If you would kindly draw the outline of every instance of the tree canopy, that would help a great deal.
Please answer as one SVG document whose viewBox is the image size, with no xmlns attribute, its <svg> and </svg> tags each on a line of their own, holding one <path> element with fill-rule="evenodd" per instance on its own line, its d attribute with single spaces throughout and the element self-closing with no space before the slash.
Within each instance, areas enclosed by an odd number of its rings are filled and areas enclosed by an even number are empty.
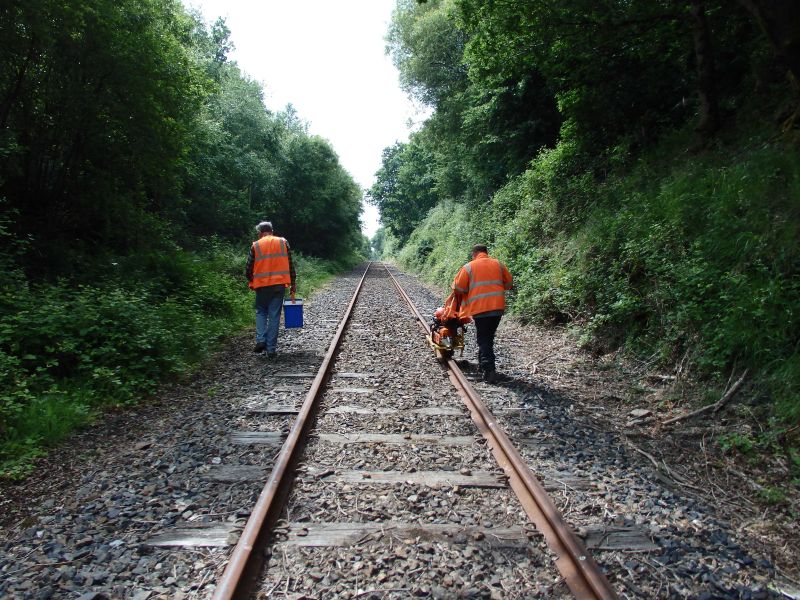
<svg viewBox="0 0 800 600">
<path fill-rule="evenodd" d="M 800 3 L 775 0 L 599 0 L 425 0 L 398 0 L 387 36 L 387 51 L 397 65 L 404 90 L 434 111 L 407 143 L 387 147 L 369 198 L 379 207 L 384 230 L 374 244 L 441 285 L 448 284 L 472 243 L 487 242 L 515 273 L 516 293 L 509 305 L 526 319 L 575 323 L 583 331 L 582 342 L 600 352 L 631 346 L 667 361 L 690 356 L 700 373 L 723 379 L 736 364 L 751 364 L 786 420 L 800 416 L 798 354 L 798 249 L 800 245 L 797 183 L 800 179 Z"/>
<path fill-rule="evenodd" d="M 783 57 L 783 65 L 793 65 L 789 28 L 769 25 L 782 17 L 797 22 L 798 16 L 789 9 L 768 1 L 731 4 L 712 0 L 607 2 L 578 0 L 556 3 L 533 0 L 432 0 L 424 2 L 398 0 L 387 37 L 387 49 L 400 72 L 401 83 L 409 94 L 433 108 L 435 113 L 411 139 L 429 161 L 412 187 L 424 183 L 438 198 L 484 203 L 511 178 L 525 171 L 542 149 L 571 144 L 579 169 L 588 162 L 600 173 L 608 169 L 608 162 L 651 144 L 666 130 L 694 120 L 703 144 L 718 130 L 722 118 L 730 121 L 742 99 L 742 85 L 763 85 L 780 77 L 781 65 L 774 56 Z M 403 162 L 415 160 L 409 152 L 400 154 L 387 148 L 373 198 L 382 211 L 384 225 L 404 240 L 432 204 L 429 197 L 421 203 L 419 193 L 391 183 L 390 173 L 399 173 Z"/>
<path fill-rule="evenodd" d="M 264 107 L 262 89 L 229 60 L 230 32 L 222 19 L 208 27 L 199 16 L 186 13 L 178 0 L 93 0 L 77 3 L 42 0 L 24 2 L 12 0 L 1 7 L 0 42 L 3 58 L 0 70 L 0 194 L 15 217 L 12 229 L 17 238 L 27 239 L 35 250 L 22 255 L 29 274 L 63 276 L 98 254 L 139 252 L 166 242 L 193 243 L 198 235 L 242 240 L 260 219 L 272 218 L 278 231 L 291 236 L 294 247 L 313 255 L 334 258 L 361 246 L 359 218 L 361 192 L 325 140 L 308 135 L 289 107 L 286 113 L 272 113 Z"/>
<path fill-rule="evenodd" d="M 199 15 L 186 12 L 178 0 L 9 0 L 0 4 L 0 265 L 4 285 L 0 287 L 0 476 L 22 474 L 43 445 L 56 442 L 74 426 L 87 421 L 99 405 L 131 402 L 152 391 L 163 378 L 183 371 L 215 349 L 215 341 L 252 321 L 243 263 L 257 223 L 268 218 L 292 244 L 301 294 L 323 278 L 370 253 L 359 228 L 362 191 L 342 166 L 328 140 L 311 135 L 291 105 L 276 113 L 265 108 L 262 89 L 230 60 L 230 31 L 222 19 L 207 25 Z"/>
</svg>

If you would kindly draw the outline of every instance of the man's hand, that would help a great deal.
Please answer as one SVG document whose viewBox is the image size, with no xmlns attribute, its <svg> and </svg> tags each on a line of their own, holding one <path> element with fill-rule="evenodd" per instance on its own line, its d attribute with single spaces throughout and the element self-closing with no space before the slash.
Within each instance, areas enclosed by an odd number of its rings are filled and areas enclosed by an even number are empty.
<svg viewBox="0 0 800 600">
<path fill-rule="evenodd" d="M 294 284 L 293 283 L 290 287 L 290 293 L 294 295 L 296 292 L 296 285 Z"/>
</svg>

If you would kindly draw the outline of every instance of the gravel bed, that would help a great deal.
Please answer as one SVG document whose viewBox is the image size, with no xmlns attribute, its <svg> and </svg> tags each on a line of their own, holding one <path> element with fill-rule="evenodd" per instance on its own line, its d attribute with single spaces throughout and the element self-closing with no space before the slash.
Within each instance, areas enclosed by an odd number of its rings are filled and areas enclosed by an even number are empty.
<svg viewBox="0 0 800 600">
<path fill-rule="evenodd" d="M 438 489 L 406 484 L 387 486 L 360 486 L 329 484 L 311 478 L 304 480 L 301 476 L 297 484 L 296 497 L 313 498 L 314 502 L 292 503 L 291 508 L 291 520 L 295 522 L 328 522 L 337 521 L 348 522 L 393 521 L 414 523 L 457 524 L 465 526 L 481 526 L 486 528 L 518 526 L 525 523 L 526 516 L 509 488 L 486 490 L 452 487 Z"/>
<path fill-rule="evenodd" d="M 769 588 L 776 575 L 772 563 L 747 547 L 747 539 L 714 505 L 697 498 L 690 484 L 679 485 L 665 477 L 625 437 L 595 421 L 585 409 L 587 405 L 599 414 L 605 410 L 600 400 L 605 393 L 598 376 L 597 387 L 578 394 L 570 379 L 578 374 L 565 368 L 545 378 L 531 366 L 542 365 L 547 358 L 529 329 L 506 317 L 501 324 L 496 343 L 498 370 L 507 376 L 506 382 L 491 386 L 478 381 L 473 383 L 534 472 L 562 472 L 592 480 L 588 490 L 566 489 L 550 494 L 568 522 L 579 533 L 596 525 L 639 528 L 660 548 L 649 552 L 594 550 L 592 554 L 622 598 L 761 598 L 782 597 Z M 396 273 L 400 281 L 424 316 L 440 305 L 445 294 L 424 285 L 410 275 Z M 476 371 L 476 345 L 473 328 L 467 343 L 465 372 Z M 569 345 L 565 338 L 558 343 Z"/>
<path fill-rule="evenodd" d="M 489 550 L 479 545 L 466 543 L 451 544 L 400 539 L 394 545 L 365 543 L 354 553 L 351 549 L 289 547 L 272 565 L 265 588 L 259 593 L 259 597 L 328 598 L 364 598 L 370 600 L 390 598 L 429 597 L 441 599 L 472 598 L 571 598 L 565 587 L 557 578 L 541 578 L 551 560 L 533 547 L 524 551 L 500 549 Z M 516 594 L 521 589 L 526 590 L 525 595 Z M 494 565 L 501 566 L 495 570 L 488 570 Z"/>
<path fill-rule="evenodd" d="M 451 416 L 427 415 L 423 421 L 420 416 L 414 414 L 382 416 L 334 414 L 326 416 L 320 420 L 317 429 L 319 433 L 343 431 L 371 431 L 376 433 L 389 432 L 401 433 L 412 432 L 419 434 L 432 434 L 447 436 L 469 435 L 474 431 L 462 422 L 457 421 Z M 382 402 L 384 398 L 371 400 L 370 402 Z"/>
<path fill-rule="evenodd" d="M 316 293 L 305 305 L 305 329 L 281 330 L 277 362 L 252 353 L 253 333 L 239 335 L 198 373 L 179 384 L 165 387 L 156 397 L 131 410 L 108 415 L 103 422 L 79 434 L 41 462 L 35 474 L 21 485 L 2 484 L 0 500 L 0 598 L 137 598 L 208 598 L 231 547 L 208 548 L 198 547 L 172 548 L 148 546 L 148 540 L 179 527 L 224 524 L 231 530 L 227 543 L 233 543 L 264 483 L 251 480 L 222 484 L 208 479 L 213 470 L 231 465 L 269 468 L 280 446 L 232 445 L 229 434 L 236 431 L 287 431 L 293 417 L 248 414 L 248 407 L 266 404 L 300 405 L 311 380 L 289 380 L 276 376 L 283 372 L 315 372 L 363 271 L 357 270 Z"/>
<path fill-rule="evenodd" d="M 380 392 L 351 394 L 335 389 L 343 384 L 334 383 L 324 396 L 315 434 L 395 434 L 408 442 L 396 444 L 371 442 L 339 444 L 313 436 L 302 459 L 304 466 L 289 497 L 284 517 L 286 532 L 302 523 L 310 529 L 331 523 L 379 524 L 382 531 L 410 524 L 421 528 L 410 536 L 385 534 L 379 541 L 368 535 L 359 543 L 344 547 L 308 547 L 287 542 L 282 536 L 271 548 L 271 556 L 258 597 L 377 598 L 428 596 L 443 598 L 494 598 L 569 597 L 541 535 L 532 529 L 515 496 L 503 482 L 502 475 L 459 398 L 384 271 L 378 265 L 367 278 L 336 364 L 337 371 L 380 373 Z M 468 477 L 487 470 L 497 487 L 481 489 L 457 485 L 377 484 L 370 475 L 353 483 L 330 481 L 325 477 L 369 471 L 387 471 L 452 473 Z M 492 546 L 492 532 L 505 528 L 521 532 L 524 542 L 514 547 Z M 342 406 L 404 411 L 387 414 L 325 413 Z M 458 409 L 453 415 L 431 415 L 413 411 L 441 408 Z M 450 436 L 466 436 L 465 444 L 441 444 Z M 446 535 L 431 534 L 433 526 L 449 527 Z M 412 440 L 412 435 L 433 434 L 424 442 Z M 358 382 L 357 386 L 366 390 L 371 386 Z M 383 332 L 365 337 L 364 332 Z"/>
<path fill-rule="evenodd" d="M 387 448 L 379 448 L 375 445 L 368 449 L 355 444 L 345 446 L 320 442 L 315 447 L 314 459 L 318 463 L 337 468 L 357 469 L 373 471 L 391 470 L 400 471 L 450 470 L 455 471 L 466 469 L 477 471 L 487 471 L 496 469 L 496 462 L 487 447 L 481 444 L 470 446 L 435 446 L 423 444 L 412 444 Z"/>
</svg>

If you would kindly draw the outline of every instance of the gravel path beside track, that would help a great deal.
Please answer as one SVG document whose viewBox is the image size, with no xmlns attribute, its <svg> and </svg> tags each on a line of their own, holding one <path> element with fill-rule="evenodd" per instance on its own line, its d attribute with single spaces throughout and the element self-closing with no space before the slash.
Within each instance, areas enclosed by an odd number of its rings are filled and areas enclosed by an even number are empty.
<svg viewBox="0 0 800 600">
<path fill-rule="evenodd" d="M 668 481 L 619 435 L 598 426 L 578 405 L 586 400 L 561 391 L 544 379 L 531 372 L 533 357 L 542 355 L 527 329 L 511 319 L 503 319 L 496 344 L 498 368 L 509 379 L 497 385 L 474 383 L 489 408 L 520 450 L 534 472 L 560 472 L 592 482 L 587 490 L 571 489 L 567 482 L 562 491 L 550 494 L 567 521 L 579 532 L 593 531 L 597 526 L 631 528 L 646 532 L 658 548 L 649 552 L 593 550 L 594 558 L 606 571 L 611 583 L 623 598 L 757 598 L 780 597 L 767 588 L 776 575 L 771 561 L 745 550 L 748 540 L 725 520 L 716 516 L 713 508 L 698 501 L 686 490 Z M 398 273 L 401 283 L 423 314 L 430 314 L 441 304 L 443 295 L 422 284 L 414 277 Z M 475 366 L 475 339 L 468 340 L 464 357 Z M 596 389 L 597 396 L 603 395 L 603 389 Z"/>
</svg>

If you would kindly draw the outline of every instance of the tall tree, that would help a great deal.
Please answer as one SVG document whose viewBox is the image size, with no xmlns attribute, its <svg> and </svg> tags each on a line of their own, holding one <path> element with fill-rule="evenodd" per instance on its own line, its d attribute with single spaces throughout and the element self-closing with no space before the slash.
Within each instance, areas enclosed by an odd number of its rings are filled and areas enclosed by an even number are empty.
<svg viewBox="0 0 800 600">
<path fill-rule="evenodd" d="M 409 144 L 398 143 L 383 150 L 381 169 L 376 174 L 376 181 L 368 193 L 368 199 L 379 208 L 382 223 L 397 237 L 402 241 L 406 240 L 416 226 L 436 203 L 437 197 L 434 189 L 435 181 L 431 170 L 432 158 L 425 148 L 418 145 L 412 140 Z"/>
<path fill-rule="evenodd" d="M 147 220 L 136 215 L 167 210 L 176 198 L 178 165 L 191 115 L 199 109 L 208 83 L 183 41 L 189 37 L 192 25 L 177 1 L 155 0 L 93 0 L 76 4 L 43 0 L 5 3 L 0 36 L 5 68 L 0 72 L 2 142 L 0 193 L 19 211 L 18 232 L 30 232 L 36 241 L 70 241 L 66 246 L 40 243 L 38 253 L 29 255 L 36 265 L 64 274 L 70 258 L 68 248 L 76 246 L 130 248 L 144 238 L 138 226 Z"/>
<path fill-rule="evenodd" d="M 436 164 L 438 191 L 445 196 L 485 199 L 505 182 L 508 176 L 523 171 L 542 146 L 555 143 L 560 121 L 552 91 L 536 70 L 530 70 L 520 79 L 509 77 L 481 83 L 468 75 L 471 67 L 464 53 L 472 40 L 463 23 L 458 2 L 451 0 L 436 0 L 422 4 L 401 0 L 397 6 L 387 40 L 387 48 L 400 72 L 403 85 L 410 94 L 434 108 L 436 112 L 425 126 L 425 135 L 418 138 L 419 145 L 426 145 Z"/>
<path fill-rule="evenodd" d="M 795 95 L 795 108 L 793 113 L 784 124 L 786 130 L 796 127 L 800 118 L 800 3 L 794 1 L 772 0 L 740 0 L 740 2 L 752 15 L 765 35 L 775 55 L 780 63 L 786 70 Z"/>
</svg>

